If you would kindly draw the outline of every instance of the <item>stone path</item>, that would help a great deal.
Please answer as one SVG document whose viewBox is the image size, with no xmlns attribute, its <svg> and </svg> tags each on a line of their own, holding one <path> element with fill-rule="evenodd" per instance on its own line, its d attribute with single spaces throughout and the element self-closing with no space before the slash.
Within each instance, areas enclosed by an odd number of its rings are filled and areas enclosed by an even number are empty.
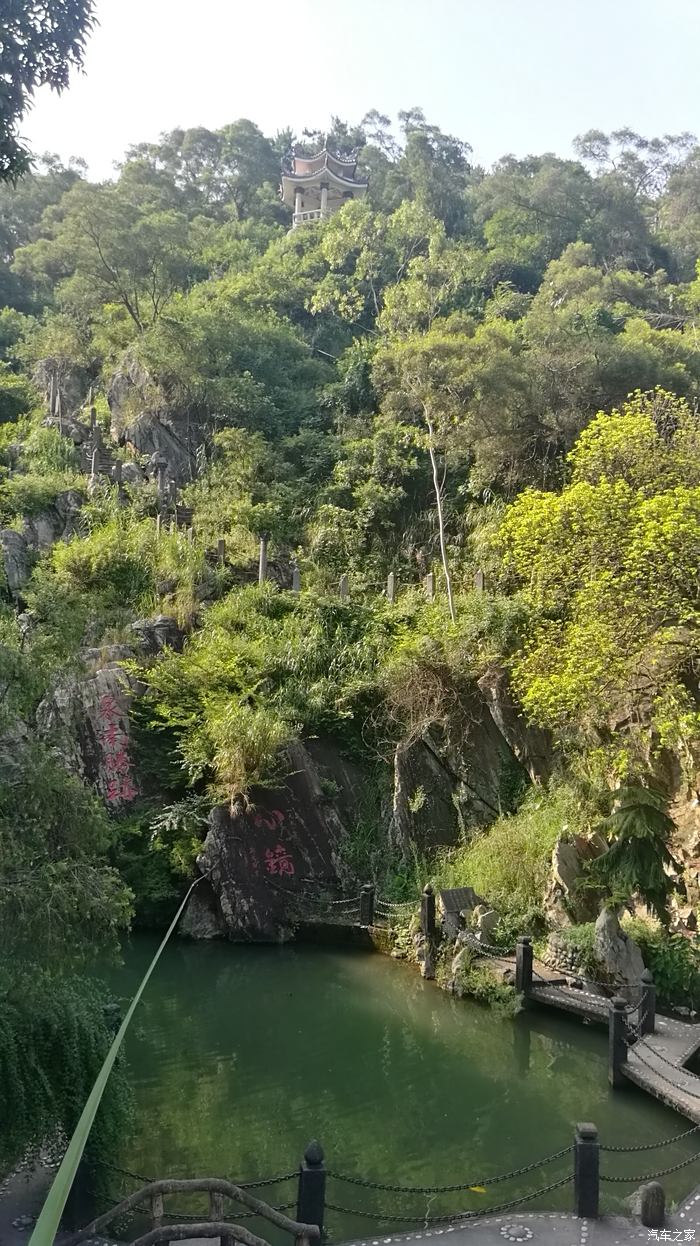
<svg viewBox="0 0 700 1246">
<path fill-rule="evenodd" d="M 700 1187 L 697 1187 L 673 1214 L 668 1215 L 664 1230 L 650 1230 L 643 1227 L 638 1220 L 620 1216 L 604 1216 L 597 1220 L 579 1219 L 572 1214 L 535 1212 L 477 1219 L 466 1224 L 396 1235 L 380 1235 L 355 1242 L 351 1246 L 390 1246 L 394 1243 L 411 1243 L 441 1236 L 449 1237 L 451 1246 L 502 1246 L 506 1243 L 531 1242 L 535 1246 L 638 1246 L 642 1241 L 693 1242 L 700 1246 Z"/>
<path fill-rule="evenodd" d="M 678 1111 L 696 1124 L 700 1123 L 700 1078 L 683 1067 L 700 1048 L 700 1025 L 656 1016 L 655 1033 L 649 1035 L 629 1049 L 627 1062 L 623 1069 L 626 1077 L 655 1097 Z"/>
</svg>

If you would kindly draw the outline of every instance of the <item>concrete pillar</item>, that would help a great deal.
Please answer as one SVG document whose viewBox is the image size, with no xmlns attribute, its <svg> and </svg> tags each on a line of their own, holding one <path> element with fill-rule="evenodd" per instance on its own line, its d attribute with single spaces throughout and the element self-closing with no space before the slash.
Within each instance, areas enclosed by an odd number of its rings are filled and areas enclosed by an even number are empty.
<svg viewBox="0 0 700 1246">
<path fill-rule="evenodd" d="M 366 884 L 361 888 L 360 899 L 360 925 L 366 927 L 373 925 L 374 919 L 374 911 L 375 889 L 372 884 Z"/>
<path fill-rule="evenodd" d="M 305 1224 L 316 1224 L 323 1234 L 325 1209 L 326 1172 L 323 1149 L 315 1139 L 307 1147 L 299 1171 L 297 1205 L 296 1217 L 298 1222 Z"/>
<path fill-rule="evenodd" d="M 387 586 L 386 593 L 387 599 L 390 604 L 393 604 L 395 600 L 396 586 L 396 578 L 394 572 L 390 572 L 387 579 Z"/>
<path fill-rule="evenodd" d="M 432 885 L 428 882 L 423 889 L 421 896 L 421 909 L 420 914 L 421 930 L 426 939 L 434 939 L 436 934 L 436 902 L 434 892 Z"/>
<path fill-rule="evenodd" d="M 302 210 L 301 206 L 302 200 L 302 192 L 300 188 L 296 186 L 295 191 L 295 200 L 294 211 L 295 215 L 299 214 Z"/>
<path fill-rule="evenodd" d="M 292 591 L 298 594 L 301 589 L 301 575 L 298 566 L 294 565 L 292 573 Z"/>
<path fill-rule="evenodd" d="M 621 997 L 616 997 L 611 1001 L 609 1013 L 609 1065 L 608 1076 L 609 1084 L 616 1089 L 624 1087 L 628 1084 L 623 1074 L 622 1069 L 627 1060 L 627 1001 Z"/>
<path fill-rule="evenodd" d="M 435 580 L 434 573 L 430 572 L 425 576 L 425 593 L 428 601 L 433 601 L 435 593 Z"/>
<path fill-rule="evenodd" d="M 477 592 L 484 592 L 485 588 L 485 576 L 483 570 L 478 570 L 474 577 L 474 587 Z"/>
<path fill-rule="evenodd" d="M 328 197 L 328 187 L 326 184 L 322 184 L 321 189 L 321 201 L 320 205 L 321 211 L 321 218 L 324 219 L 328 213 L 327 203 Z"/>
<path fill-rule="evenodd" d="M 656 989 L 651 972 L 646 968 L 641 975 L 641 997 L 639 1009 L 639 1028 L 641 1035 L 654 1034 L 655 1026 L 656 996 Z"/>
<path fill-rule="evenodd" d="M 599 1172 L 600 1150 L 597 1127 L 589 1123 L 579 1123 L 576 1127 L 574 1146 L 574 1211 L 577 1216 L 583 1218 L 597 1218 L 599 1213 Z"/>
<path fill-rule="evenodd" d="M 347 574 L 343 574 L 340 578 L 339 587 L 339 593 L 341 601 L 347 601 L 349 594 L 349 580 Z"/>
<path fill-rule="evenodd" d="M 533 950 L 530 936 L 519 936 L 516 942 L 516 978 L 515 985 L 517 992 L 526 993 L 532 987 Z"/>
<path fill-rule="evenodd" d="M 268 549 L 268 534 L 263 534 L 260 538 L 259 563 L 259 585 L 263 586 L 267 577 L 267 565 L 268 559 L 267 555 Z"/>
</svg>

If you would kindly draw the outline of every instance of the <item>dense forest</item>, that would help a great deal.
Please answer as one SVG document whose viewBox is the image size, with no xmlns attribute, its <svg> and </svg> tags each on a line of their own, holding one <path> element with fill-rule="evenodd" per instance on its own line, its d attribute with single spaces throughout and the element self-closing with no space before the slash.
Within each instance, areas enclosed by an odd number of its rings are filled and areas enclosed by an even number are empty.
<svg viewBox="0 0 700 1246">
<path fill-rule="evenodd" d="M 0 609 L 0 927 L 8 957 L 0 973 L 7 1096 L 27 1046 L 67 1043 L 82 1071 L 69 1088 L 36 1085 L 0 1145 L 0 1161 L 11 1163 L 57 1116 L 68 1129 L 107 1037 L 100 1003 L 79 972 L 99 945 L 115 946 L 133 918 L 158 924 L 171 912 L 191 876 L 212 806 L 249 800 L 252 788 L 273 782 L 290 743 L 321 736 L 365 768 L 370 794 L 345 846 L 344 869 L 402 898 L 430 877 L 472 883 L 498 905 L 505 939 L 525 927 L 546 928 L 541 891 L 557 835 L 604 829 L 610 848 L 597 865 L 596 884 L 618 904 L 640 896 L 661 921 L 652 939 L 681 947 L 666 931 L 674 905 L 696 902 L 700 835 L 693 821 L 700 758 L 700 146 L 691 134 L 646 139 L 627 129 L 574 139 L 575 158 L 505 156 L 489 172 L 474 163 L 469 144 L 428 123 L 419 108 L 400 114 L 397 125 L 371 111 L 358 127 L 334 119 L 329 133 L 267 137 L 248 119 L 217 130 L 178 130 L 128 150 L 112 181 L 90 181 L 80 161 L 37 163 L 15 186 L 0 186 L 0 519 L 6 577 Z M 461 824 L 460 842 L 439 846 L 390 842 L 387 829 L 395 749 L 427 736 L 456 752 L 467 733 L 474 686 L 495 671 L 528 730 L 539 731 L 549 759 L 532 783 L 505 782 L 488 821 Z M 132 685 L 132 772 L 125 767 L 99 791 L 57 745 L 53 729 L 66 687 L 116 660 Z M 308 151 L 357 152 L 358 169 L 370 179 L 366 199 L 295 230 L 279 195 L 280 163 L 295 142 Z M 133 642 L 156 617 L 174 620 L 175 640 L 151 653 Z M 188 529 L 171 525 L 159 493 L 159 474 L 177 485 Z M 91 417 L 113 474 L 85 455 Z M 268 540 L 269 582 L 258 588 L 258 542 Z M 687 939 L 675 957 L 685 991 L 693 953 Z M 384 587 L 391 571 L 398 585 L 393 603 Z M 35 1017 L 53 1018 L 50 1041 Z M 431 793 L 409 792 L 413 810 Z"/>
</svg>

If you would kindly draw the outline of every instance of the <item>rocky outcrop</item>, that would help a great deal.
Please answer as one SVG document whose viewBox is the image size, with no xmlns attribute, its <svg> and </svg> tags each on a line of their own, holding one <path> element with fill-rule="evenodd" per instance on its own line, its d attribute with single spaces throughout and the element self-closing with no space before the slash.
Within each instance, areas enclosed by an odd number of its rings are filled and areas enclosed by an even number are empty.
<svg viewBox="0 0 700 1246">
<path fill-rule="evenodd" d="M 394 760 L 394 791 L 389 834 L 392 842 L 407 854 L 415 846 L 420 852 L 438 845 L 454 845 L 463 833 L 486 824 L 511 808 L 516 791 L 527 783 L 527 773 L 496 724 L 479 689 L 474 687 L 470 695 L 463 694 L 459 729 L 449 741 L 437 727 L 425 730 L 419 738 L 397 748 Z"/>
<path fill-rule="evenodd" d="M 484 698 L 494 722 L 512 750 L 515 756 L 528 773 L 533 782 L 546 782 L 551 775 L 555 756 L 553 737 L 549 731 L 528 724 L 515 702 L 510 687 L 507 672 L 501 667 L 493 665 L 478 681 L 478 686 Z"/>
<path fill-rule="evenodd" d="M 645 967 L 640 949 L 633 939 L 622 930 L 617 914 L 614 909 L 606 906 L 602 909 L 595 926 L 594 951 L 596 958 L 609 978 L 621 991 L 632 999 L 637 997 L 642 973 Z"/>
<path fill-rule="evenodd" d="M 211 871 L 209 878 L 227 938 L 236 941 L 278 942 L 293 937 L 295 924 L 304 919 L 307 898 L 325 890 L 333 893 L 339 886 L 337 850 L 359 796 L 352 795 L 348 763 L 339 762 L 333 783 L 337 791 L 329 793 L 328 764 L 324 766 L 304 744 L 296 743 L 288 748 L 285 759 L 287 776 L 278 787 L 253 790 L 247 803 L 239 802 L 231 809 L 221 805 L 210 813 L 208 833 L 197 865 L 204 872 Z"/>
<path fill-rule="evenodd" d="M 595 834 L 588 838 L 578 835 L 570 836 L 565 832 L 557 838 L 552 854 L 550 878 L 544 897 L 545 914 L 550 924 L 558 927 L 594 921 L 599 909 L 599 896 L 594 890 L 581 888 L 585 872 L 586 864 L 606 851 L 607 846 L 603 836 Z"/>
<path fill-rule="evenodd" d="M 185 633 L 179 626 L 176 619 L 170 616 L 159 615 L 152 619 L 138 619 L 130 627 L 142 652 L 150 656 L 155 655 L 167 648 L 180 652 L 184 642 Z"/>
<path fill-rule="evenodd" d="M 11 597 L 16 599 L 29 579 L 31 574 L 32 561 L 30 551 L 24 535 L 12 529 L 2 529 L 0 533 L 0 547 L 2 551 L 3 566 L 6 584 Z"/>
<path fill-rule="evenodd" d="M 50 548 L 56 541 L 69 539 L 77 530 L 78 517 L 85 500 L 83 494 L 76 490 L 67 490 L 57 495 L 52 505 L 45 510 L 33 516 L 27 517 L 23 520 L 23 534 L 30 548 L 38 551 Z"/>
<path fill-rule="evenodd" d="M 194 890 L 178 929 L 178 934 L 197 940 L 206 940 L 225 937 L 226 928 L 216 896 L 208 880 L 202 880 Z"/>
<path fill-rule="evenodd" d="M 130 686 L 119 663 L 126 656 L 133 656 L 133 651 L 120 646 L 110 650 L 88 650 L 83 653 L 84 671 L 63 676 L 39 705 L 36 717 L 38 734 L 58 752 L 66 769 L 94 787 L 109 806 L 120 808 L 134 800 L 138 791 L 133 765 L 129 721 Z"/>
</svg>

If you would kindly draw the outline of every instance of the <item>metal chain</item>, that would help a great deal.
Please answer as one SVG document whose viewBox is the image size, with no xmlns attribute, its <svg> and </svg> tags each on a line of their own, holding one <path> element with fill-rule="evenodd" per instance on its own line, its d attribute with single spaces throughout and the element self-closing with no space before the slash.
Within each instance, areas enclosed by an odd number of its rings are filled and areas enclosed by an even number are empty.
<svg viewBox="0 0 700 1246">
<path fill-rule="evenodd" d="M 573 1178 L 569 1175 L 547 1186 L 520 1197 L 498 1205 L 493 1205 L 484 1209 L 458 1212 L 446 1215 L 414 1217 L 392 1215 L 342 1207 L 334 1204 L 326 1203 L 326 1208 L 341 1214 L 359 1216 L 382 1222 L 413 1223 L 427 1224 L 450 1223 L 479 1218 L 488 1215 L 495 1215 L 544 1195 L 571 1182 Z"/>
<path fill-rule="evenodd" d="M 685 1159 L 676 1164 L 658 1172 L 653 1173 L 640 1176 L 609 1176 L 604 1174 L 600 1174 L 600 1180 L 610 1183 L 645 1183 L 677 1171 L 700 1159 L 700 1151 L 692 1156 Z"/>
<path fill-rule="evenodd" d="M 474 1186 L 487 1186 L 494 1185 L 535 1170 L 568 1154 L 572 1149 L 570 1145 L 561 1150 L 513 1171 L 493 1177 L 456 1184 L 441 1186 L 406 1186 L 381 1183 L 358 1177 L 352 1177 L 329 1171 L 328 1176 L 342 1182 L 360 1186 L 365 1188 L 405 1194 L 424 1194 L 431 1195 L 463 1191 Z"/>
<path fill-rule="evenodd" d="M 636 1057 L 659 1078 L 676 1090 L 688 1095 L 692 1098 L 700 1099 L 700 1094 L 687 1088 L 679 1083 L 673 1081 L 667 1077 L 646 1060 L 640 1053 L 639 1046 L 635 1046 L 633 1050 Z M 664 1056 L 659 1057 L 672 1067 L 678 1072 L 678 1066 L 672 1065 Z M 659 1055 L 658 1051 L 653 1054 Z"/>
<path fill-rule="evenodd" d="M 697 1125 L 678 1135 L 657 1142 L 632 1146 L 612 1146 L 600 1145 L 600 1150 L 613 1153 L 629 1153 L 645 1151 L 662 1148 L 676 1143 L 683 1139 L 700 1131 L 700 1125 Z"/>
<path fill-rule="evenodd" d="M 283 1183 L 298 1177 L 298 1169 L 293 1172 L 267 1178 L 250 1181 L 235 1181 L 234 1184 L 244 1189 L 259 1188 Z M 153 1184 L 156 1179 L 139 1174 L 123 1168 L 118 1167 L 108 1162 L 98 1161 L 97 1166 L 109 1169 L 114 1172 L 140 1182 L 144 1185 Z"/>
</svg>

